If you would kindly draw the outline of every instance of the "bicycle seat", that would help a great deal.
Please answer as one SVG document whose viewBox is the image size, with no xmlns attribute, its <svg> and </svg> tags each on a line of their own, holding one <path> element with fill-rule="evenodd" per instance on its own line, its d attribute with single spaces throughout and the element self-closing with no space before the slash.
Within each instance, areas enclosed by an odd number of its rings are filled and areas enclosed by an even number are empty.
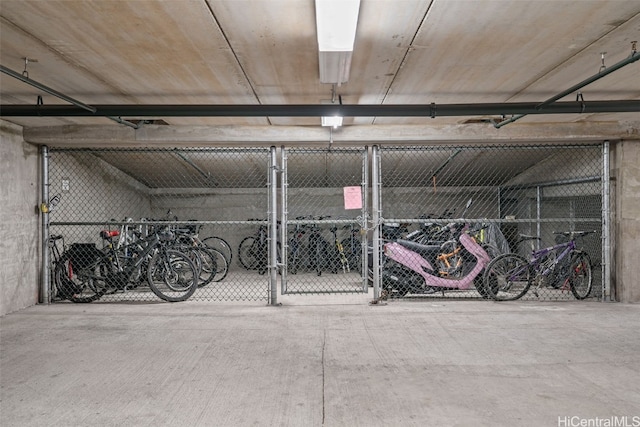
<svg viewBox="0 0 640 427">
<path fill-rule="evenodd" d="M 402 239 L 399 239 L 395 241 L 402 246 L 419 254 L 424 255 L 428 255 L 436 253 L 440 253 L 441 249 L 440 245 L 425 245 L 411 241 Z"/>
<path fill-rule="evenodd" d="M 115 237 L 119 236 L 119 231 L 115 230 L 103 230 L 100 232 L 100 236 L 101 238 L 106 240 Z"/>
</svg>

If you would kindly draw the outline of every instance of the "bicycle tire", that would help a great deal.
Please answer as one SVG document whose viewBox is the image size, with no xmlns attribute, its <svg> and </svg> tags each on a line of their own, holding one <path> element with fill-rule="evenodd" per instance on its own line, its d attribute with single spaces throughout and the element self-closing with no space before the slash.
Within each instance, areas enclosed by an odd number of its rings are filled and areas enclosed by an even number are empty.
<svg viewBox="0 0 640 427">
<path fill-rule="evenodd" d="M 592 272 L 592 266 L 590 258 L 586 252 L 580 251 L 575 251 L 572 255 L 568 279 L 570 283 L 570 289 L 576 299 L 582 300 L 588 297 L 592 290 L 593 281 Z"/>
<path fill-rule="evenodd" d="M 173 248 L 188 255 L 196 267 L 198 271 L 199 282 L 197 287 L 202 287 L 214 281 L 218 282 L 224 279 L 228 272 L 228 264 L 224 255 L 219 251 L 208 247 L 200 246 L 192 246 L 188 247 L 182 246 L 174 246 Z"/>
<path fill-rule="evenodd" d="M 204 286 L 212 281 L 216 272 L 215 259 L 208 251 L 206 247 L 199 247 L 190 247 L 185 249 L 179 248 L 175 248 L 178 250 L 189 255 L 190 258 L 198 270 L 198 287 Z"/>
<path fill-rule="evenodd" d="M 501 255 L 491 261 L 486 268 L 483 279 L 484 291 L 493 299 L 497 301 L 510 301 L 520 299 L 527 293 L 532 281 L 532 272 L 528 261 L 523 257 L 519 255 L 510 253 Z"/>
<path fill-rule="evenodd" d="M 477 292 L 478 292 L 483 299 L 493 299 L 492 295 L 497 293 L 498 289 L 497 280 L 495 277 L 489 279 L 489 284 L 493 289 L 493 293 L 487 292 L 484 282 L 483 278 L 480 274 L 476 277 L 475 277 L 473 282 Z"/>
<path fill-rule="evenodd" d="M 325 261 L 326 263 L 326 258 L 323 249 L 320 239 L 316 242 L 315 249 L 315 269 L 317 277 L 322 275 L 322 271 Z"/>
<path fill-rule="evenodd" d="M 255 237 L 251 236 L 244 238 L 240 243 L 238 247 L 238 259 L 241 266 L 248 270 L 254 270 L 258 268 L 259 261 L 256 253 L 257 243 Z"/>
<path fill-rule="evenodd" d="M 186 300 L 194 293 L 198 286 L 198 282 L 199 272 L 187 254 L 174 249 L 162 249 L 156 250 L 152 257 L 147 270 L 147 278 L 150 289 L 161 299 L 170 302 L 178 302 Z"/>
<path fill-rule="evenodd" d="M 187 255 L 196 268 L 199 277 L 202 270 L 202 258 L 200 248 L 196 246 L 189 246 L 183 245 L 177 244 L 179 245 L 171 245 L 171 248 Z"/>
<path fill-rule="evenodd" d="M 300 261 L 301 261 L 299 253 L 301 248 L 297 247 L 296 249 L 292 250 L 290 245 L 289 249 L 289 253 L 287 259 L 287 272 L 291 274 L 297 274 L 300 266 Z"/>
<path fill-rule="evenodd" d="M 356 270 L 359 274 L 362 270 L 361 253 L 361 244 L 359 240 L 354 240 L 352 248 L 352 242 L 350 238 L 346 238 L 341 241 L 347 261 L 351 270 Z"/>
<path fill-rule="evenodd" d="M 199 288 L 213 282 L 220 282 L 228 275 L 228 265 L 226 257 L 218 250 L 210 248 L 200 248 L 202 256 L 202 269 L 200 275 L 201 281 L 199 284 Z M 205 276 L 203 279 L 203 273 Z"/>
<path fill-rule="evenodd" d="M 202 240 L 202 243 L 209 248 L 214 249 L 220 252 L 225 258 L 228 265 L 231 265 L 233 251 L 229 243 L 224 239 L 220 237 L 216 236 L 211 236 Z"/>
<path fill-rule="evenodd" d="M 74 264 L 72 255 L 68 253 L 63 253 L 54 270 L 54 280 L 58 297 L 62 299 L 67 299 L 75 303 L 91 303 L 101 298 L 106 292 L 105 282 L 104 278 L 109 270 L 101 259 L 83 268 L 74 268 Z"/>
</svg>

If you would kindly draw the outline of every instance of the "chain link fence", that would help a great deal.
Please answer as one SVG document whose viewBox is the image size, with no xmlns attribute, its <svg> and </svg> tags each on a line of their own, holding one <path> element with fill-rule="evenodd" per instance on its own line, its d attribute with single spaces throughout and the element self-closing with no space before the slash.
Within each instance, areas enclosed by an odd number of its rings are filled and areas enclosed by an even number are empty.
<svg viewBox="0 0 640 427">
<path fill-rule="evenodd" d="M 190 259 L 201 271 L 199 285 L 190 298 L 197 300 L 269 300 L 269 291 L 263 268 L 258 265 L 263 259 L 243 262 L 238 255 L 241 242 L 248 237 L 258 235 L 267 220 L 269 149 L 182 149 L 51 149 L 49 156 L 49 176 L 50 194 L 59 195 L 60 201 L 50 213 L 50 235 L 63 237 L 50 242 L 58 248 L 51 258 L 53 298 L 66 297 L 55 289 L 56 261 L 74 247 L 94 248 L 121 263 L 119 270 L 126 270 L 140 251 L 149 242 L 144 240 L 157 230 L 167 228 L 175 236 L 174 243 L 190 254 Z M 105 275 L 98 271 L 84 278 L 105 290 L 99 301 L 145 301 L 158 299 L 143 279 L 146 269 L 144 261 L 128 280 L 100 280 Z M 203 247 L 207 251 L 188 249 L 183 247 Z M 66 271 L 66 275 L 79 274 Z"/>
<path fill-rule="evenodd" d="M 366 257 L 362 255 L 367 246 L 366 234 L 367 196 L 367 180 L 368 160 L 367 149 L 283 149 L 282 154 L 282 225 L 281 241 L 285 243 L 283 253 L 286 254 L 282 278 L 282 294 L 304 293 L 308 294 L 319 293 L 366 292 L 368 288 L 366 282 Z"/>
<path fill-rule="evenodd" d="M 49 193 L 60 201 L 50 212 L 52 297 L 65 300 L 82 286 L 99 301 L 158 301 L 158 292 L 147 285 L 149 275 L 172 271 L 172 260 L 163 271 L 150 268 L 150 255 L 143 252 L 155 235 L 161 248 L 167 246 L 160 238 L 170 231 L 175 250 L 186 252 L 199 281 L 189 298 L 199 300 L 272 300 L 277 279 L 283 294 L 367 292 L 371 284 L 384 296 L 412 298 L 489 298 L 483 275 L 493 259 L 508 253 L 530 258 L 531 251 L 562 244 L 574 236 L 577 247 L 586 253 L 592 264 L 588 298 L 603 298 L 602 191 L 603 152 L 601 144 L 516 146 L 486 144 L 481 146 L 378 147 L 353 149 L 279 149 L 279 161 L 275 150 L 257 148 L 237 149 L 199 148 L 153 149 L 50 149 L 48 169 Z M 551 300 L 575 300 L 567 276 L 569 256 L 562 260 L 562 248 L 540 257 L 538 264 L 551 267 L 532 277 L 531 286 L 522 299 Z M 123 271 L 135 264 L 130 273 L 103 271 L 98 267 L 71 283 L 60 279 L 79 275 L 79 256 L 105 258 L 103 264 Z M 488 257 L 482 265 L 467 247 L 479 245 Z M 413 262 L 404 261 L 396 253 L 412 251 Z M 269 247 L 275 238 L 277 255 L 272 259 Z M 373 271 L 375 253 L 380 255 L 379 271 Z M 570 235 L 579 231 L 593 232 L 582 236 Z M 271 235 L 277 217 L 277 236 Z M 72 253 L 77 265 L 70 263 Z"/>
<path fill-rule="evenodd" d="M 385 147 L 380 150 L 380 170 L 375 174 L 380 190 L 381 234 L 388 244 L 383 251 L 384 241 L 380 246 L 381 257 L 379 274 L 382 286 L 391 296 L 406 297 L 486 298 L 491 296 L 484 287 L 484 269 L 474 268 L 479 258 L 461 250 L 460 230 L 467 224 L 467 233 L 488 255 L 486 263 L 502 254 L 515 253 L 529 259 L 532 251 L 568 242 L 567 232 L 586 231 L 593 232 L 576 238 L 577 247 L 588 253 L 592 264 L 592 288 L 587 297 L 599 299 L 602 295 L 602 145 L 487 146 L 435 147 Z M 540 274 L 531 273 L 531 287 L 522 299 L 557 300 L 574 300 L 568 279 L 569 255 L 556 262 L 564 248 L 547 253 L 540 261 L 553 268 L 540 270 Z M 410 254 L 399 255 L 406 249 L 418 255 L 430 265 L 409 262 Z"/>
</svg>

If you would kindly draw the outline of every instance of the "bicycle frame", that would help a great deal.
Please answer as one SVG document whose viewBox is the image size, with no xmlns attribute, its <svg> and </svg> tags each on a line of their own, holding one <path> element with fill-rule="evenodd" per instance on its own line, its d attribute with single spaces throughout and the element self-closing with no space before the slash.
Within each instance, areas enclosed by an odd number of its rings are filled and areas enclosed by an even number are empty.
<svg viewBox="0 0 640 427">
<path fill-rule="evenodd" d="M 48 247 L 52 255 L 50 259 L 49 274 L 49 289 L 50 291 L 54 288 L 55 284 L 55 271 L 60 260 L 65 247 L 63 235 L 54 235 L 49 237 L 48 243 Z M 56 288 L 56 294 L 51 293 L 51 298 L 54 299 L 58 298 Z M 61 240 L 62 252 L 58 245 L 58 240 Z"/>
<path fill-rule="evenodd" d="M 162 243 L 156 232 L 152 235 L 144 239 L 147 243 L 132 263 L 122 263 L 121 256 L 116 248 L 111 244 L 98 262 L 99 263 L 105 260 L 115 267 L 115 272 L 107 272 L 105 276 L 87 275 L 87 277 L 98 280 L 102 280 L 107 284 L 114 284 L 110 281 L 125 279 L 127 283 L 131 276 L 142 264 L 158 247 Z M 126 284 L 115 283 L 116 288 L 125 288 Z M 120 248 L 125 249 L 130 246 L 139 245 L 139 241 Z M 121 274 L 116 278 L 113 274 Z"/>
<path fill-rule="evenodd" d="M 569 242 L 563 243 L 537 250 L 532 251 L 529 263 L 534 269 L 539 276 L 546 276 L 552 271 L 558 263 L 576 249 L 576 245 L 574 240 L 570 240 Z M 561 248 L 566 248 L 557 255 L 552 265 L 542 269 L 540 268 L 545 266 L 542 261 L 545 256 L 553 252 L 557 253 Z"/>
<path fill-rule="evenodd" d="M 338 227 L 335 225 L 330 228 L 333 238 L 333 245 L 337 255 L 338 261 L 339 261 L 343 271 L 343 273 L 350 273 L 350 268 L 348 260 L 345 254 L 344 247 L 340 240 L 338 239 L 337 234 Z M 338 272 L 336 266 L 332 266 L 332 270 L 336 270 L 332 272 Z M 334 262 L 337 260 L 331 260 Z"/>
</svg>

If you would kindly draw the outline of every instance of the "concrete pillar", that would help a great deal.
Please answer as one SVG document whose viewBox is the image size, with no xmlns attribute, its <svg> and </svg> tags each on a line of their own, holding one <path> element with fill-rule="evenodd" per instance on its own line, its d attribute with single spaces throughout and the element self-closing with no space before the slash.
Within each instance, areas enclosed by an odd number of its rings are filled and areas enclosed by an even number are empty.
<svg viewBox="0 0 640 427">
<path fill-rule="evenodd" d="M 621 302 L 635 303 L 640 302 L 640 244 L 640 143 L 636 141 L 621 141 L 615 145 L 615 162 L 613 174 L 616 180 L 615 185 L 615 210 L 614 214 L 615 220 L 615 245 L 613 255 L 615 262 L 615 286 L 616 290 L 615 299 Z"/>
<path fill-rule="evenodd" d="M 0 216 L 2 220 L 0 224 L 0 259 L 2 263 L 0 267 L 0 316 L 36 304 L 38 300 L 38 290 L 41 253 L 40 248 L 41 244 L 39 232 L 39 213 L 38 209 L 40 188 L 38 147 L 25 142 L 22 137 L 22 127 L 0 120 Z"/>
</svg>

